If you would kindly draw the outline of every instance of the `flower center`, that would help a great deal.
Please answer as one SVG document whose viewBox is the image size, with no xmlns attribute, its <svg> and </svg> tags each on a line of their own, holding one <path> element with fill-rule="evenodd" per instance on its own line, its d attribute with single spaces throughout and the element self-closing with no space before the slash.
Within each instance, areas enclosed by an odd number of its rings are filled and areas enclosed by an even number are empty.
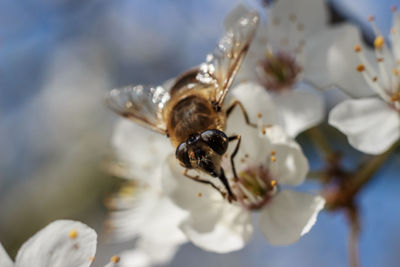
<svg viewBox="0 0 400 267">
<path fill-rule="evenodd" d="M 265 167 L 261 166 L 255 167 L 250 167 L 246 169 L 239 173 L 238 177 L 239 179 L 234 183 L 233 189 L 239 202 L 246 208 L 252 210 L 256 210 L 260 209 L 266 205 L 269 201 L 276 193 L 278 189 L 278 185 L 276 181 L 271 178 L 269 171 Z"/>
<path fill-rule="evenodd" d="M 274 91 L 279 91 L 292 88 L 291 87 L 295 84 L 302 69 L 297 63 L 295 57 L 287 53 L 280 51 L 273 53 L 267 52 L 264 59 L 260 61 L 256 69 L 256 73 L 258 78 L 263 85 L 268 89 Z"/>
</svg>

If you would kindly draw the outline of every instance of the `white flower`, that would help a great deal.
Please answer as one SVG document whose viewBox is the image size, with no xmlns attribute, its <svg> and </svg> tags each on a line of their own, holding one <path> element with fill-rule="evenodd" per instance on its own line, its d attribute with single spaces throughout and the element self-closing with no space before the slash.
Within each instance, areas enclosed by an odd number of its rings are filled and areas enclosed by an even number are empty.
<svg viewBox="0 0 400 267">
<path fill-rule="evenodd" d="M 282 92 L 278 94 L 270 94 L 266 92 L 264 87 L 257 83 L 253 82 L 244 82 L 232 89 L 231 97 L 235 99 L 239 99 L 245 108 L 251 121 L 255 121 L 259 120 L 263 125 L 280 125 L 290 137 L 295 137 L 300 133 L 318 124 L 324 118 L 324 104 L 320 96 L 316 94 L 299 90 Z M 253 103 L 260 103 L 256 105 Z"/>
<path fill-rule="evenodd" d="M 224 199 L 219 192 L 210 186 L 195 182 L 182 175 L 183 169 L 171 156 L 165 165 L 163 180 L 163 184 L 166 191 L 177 205 L 189 212 L 188 216 L 180 225 L 181 229 L 192 242 L 203 249 L 220 253 L 224 253 L 241 249 L 251 237 L 253 231 L 252 220 L 252 211 L 259 211 L 259 222 L 261 230 L 269 242 L 275 245 L 286 245 L 294 242 L 307 233 L 315 222 L 317 214 L 323 207 L 325 202 L 322 197 L 293 191 L 285 187 L 297 185 L 303 182 L 308 170 L 308 163 L 297 143 L 286 136 L 278 126 L 268 128 L 261 138 L 257 130 L 244 125 L 241 126 L 242 144 L 235 159 L 239 180 L 234 180 L 229 168 L 225 168 L 227 175 L 230 179 L 230 184 L 238 200 L 231 203 Z M 238 123 L 239 118 L 233 116 L 228 126 L 234 122 Z M 215 178 L 213 182 L 218 183 Z"/>
<path fill-rule="evenodd" d="M 383 36 L 378 30 L 373 17 L 369 17 L 376 35 L 374 43 L 375 57 L 370 50 L 361 46 L 361 40 L 359 34 L 355 28 L 349 30 L 348 38 L 344 39 L 339 43 L 334 44 L 332 48 L 338 53 L 337 66 L 338 71 L 336 75 L 337 83 L 351 95 L 363 98 L 345 100 L 332 109 L 329 115 L 329 123 L 347 135 L 349 143 L 358 150 L 370 154 L 379 154 L 384 152 L 400 138 L 400 80 L 399 73 L 400 51 L 400 14 L 394 10 L 394 19 L 391 31 L 391 50 L 389 49 Z M 351 54 L 349 52 L 354 49 Z M 365 96 L 374 95 L 371 97 Z"/>
<path fill-rule="evenodd" d="M 136 239 L 136 245 L 134 250 L 126 252 L 120 266 L 127 266 L 134 261 L 138 260 L 137 266 L 150 266 L 170 261 L 175 254 L 177 247 L 187 241 L 178 226 L 185 216 L 185 212 L 176 207 L 164 194 L 161 187 L 162 163 L 173 151 L 168 138 L 143 128 L 127 120 L 120 120 L 115 129 L 112 139 L 112 143 L 118 160 L 125 166 L 121 169 L 113 170 L 121 173 L 117 175 L 131 180 L 133 184 L 125 186 L 117 196 L 109 202 L 114 210 L 111 214 L 110 221 L 113 238 L 120 241 Z"/>
<path fill-rule="evenodd" d="M 330 46 L 334 41 L 341 38 L 346 31 L 347 25 L 343 25 L 332 27 L 327 25 L 328 19 L 325 1 L 319 0 L 296 1 L 286 0 L 278 0 L 266 8 L 268 19 L 267 23 L 261 23 L 248 54 L 238 75 L 237 82 L 252 81 L 252 86 L 261 87 L 253 83 L 260 83 L 271 96 L 266 96 L 276 103 L 275 108 L 279 109 L 278 113 L 284 113 L 282 125 L 289 135 L 293 137 L 299 133 L 321 122 L 324 117 L 324 103 L 322 97 L 314 92 L 306 91 L 309 86 L 319 89 L 325 88 L 333 85 L 332 69 L 327 60 Z M 243 6 L 239 6 L 226 20 L 226 25 L 230 25 L 239 15 L 247 9 Z"/>
<path fill-rule="evenodd" d="M 51 223 L 33 236 L 29 240 L 25 242 L 19 250 L 14 264 L 0 243 L 0 267 L 41 267 L 45 266 L 58 267 L 89 267 L 95 259 L 95 255 L 97 242 L 97 235 L 95 231 L 86 225 L 80 222 L 68 220 L 58 220 Z M 113 257 L 107 267 L 116 266 L 116 264 L 119 260 L 119 257 Z"/>
</svg>

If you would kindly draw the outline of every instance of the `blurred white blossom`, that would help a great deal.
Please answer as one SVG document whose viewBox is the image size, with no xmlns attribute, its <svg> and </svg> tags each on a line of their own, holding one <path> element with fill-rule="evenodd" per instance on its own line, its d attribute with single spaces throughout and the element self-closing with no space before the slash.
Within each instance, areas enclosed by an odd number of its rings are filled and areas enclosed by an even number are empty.
<svg viewBox="0 0 400 267">
<path fill-rule="evenodd" d="M 131 184 L 124 187 L 109 203 L 113 210 L 109 222 L 113 239 L 120 241 L 136 239 L 136 245 L 134 250 L 124 252 L 130 260 L 126 259 L 121 262 L 122 266 L 130 266 L 134 261 L 137 266 L 150 266 L 170 261 L 180 245 L 186 242 L 186 238 L 178 227 L 184 216 L 185 212 L 174 205 L 166 196 L 162 190 L 161 181 L 163 175 L 161 167 L 167 156 L 173 153 L 173 149 L 169 141 L 166 137 L 143 128 L 127 120 L 119 120 L 112 138 L 112 144 L 119 163 L 110 166 L 110 170 L 117 175 L 130 180 Z"/>
<path fill-rule="evenodd" d="M 251 45 L 248 54 L 238 75 L 237 82 L 252 82 L 247 87 L 249 92 L 253 86 L 259 88 L 263 86 L 268 98 L 275 102 L 279 112 L 284 116 L 279 116 L 277 123 L 284 127 L 288 134 L 293 137 L 305 130 L 320 123 L 324 117 L 324 102 L 321 96 L 315 92 L 306 91 L 310 86 L 320 90 L 331 85 L 330 70 L 326 62 L 326 58 L 329 43 L 339 37 L 340 33 L 337 29 L 328 27 L 328 15 L 325 1 L 319 0 L 296 1 L 280 0 L 266 6 L 267 19 L 266 23 L 260 23 L 256 36 Z M 232 14 L 226 18 L 226 26 L 230 25 L 234 19 L 247 9 L 243 6 L 238 6 Z"/>
</svg>

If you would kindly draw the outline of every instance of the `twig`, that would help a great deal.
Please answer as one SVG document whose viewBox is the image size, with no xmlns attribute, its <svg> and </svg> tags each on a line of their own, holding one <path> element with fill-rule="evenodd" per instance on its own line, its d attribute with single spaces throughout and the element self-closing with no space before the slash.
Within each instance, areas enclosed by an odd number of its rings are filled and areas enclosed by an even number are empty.
<svg viewBox="0 0 400 267">
<path fill-rule="evenodd" d="M 356 173 L 351 180 L 343 190 L 341 193 L 349 199 L 353 198 L 363 187 L 366 184 L 374 177 L 374 175 L 386 161 L 392 153 L 397 149 L 398 143 L 395 143 L 391 148 L 384 153 L 380 155 L 374 157 L 369 160 L 362 165 Z"/>
<path fill-rule="evenodd" d="M 352 267 L 359 267 L 360 265 L 359 254 L 359 241 L 360 227 L 360 223 L 356 205 L 355 204 L 351 204 L 347 209 L 347 213 L 349 221 L 350 226 L 350 230 L 348 238 L 348 246 L 349 262 L 349 266 Z"/>
</svg>

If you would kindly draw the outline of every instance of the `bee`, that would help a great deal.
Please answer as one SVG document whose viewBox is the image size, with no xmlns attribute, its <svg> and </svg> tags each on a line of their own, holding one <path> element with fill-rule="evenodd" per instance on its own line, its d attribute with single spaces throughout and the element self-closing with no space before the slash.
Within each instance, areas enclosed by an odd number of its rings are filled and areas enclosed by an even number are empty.
<svg viewBox="0 0 400 267">
<path fill-rule="evenodd" d="M 239 148 L 241 139 L 240 135 L 227 136 L 224 132 L 226 128 L 226 119 L 237 105 L 241 110 L 247 123 L 251 125 L 245 110 L 239 101 L 235 101 L 226 108 L 222 106 L 236 74 L 248 50 L 255 33 L 258 22 L 258 16 L 256 12 L 248 9 L 236 19 L 231 27 L 227 29 L 214 51 L 206 57 L 206 61 L 196 68 L 183 73 L 174 81 L 173 85 L 166 88 L 159 86 L 132 85 L 112 90 L 106 97 L 106 101 L 109 107 L 122 116 L 169 137 L 172 144 L 175 149 L 175 155 L 180 164 L 185 168 L 184 175 L 199 182 L 209 184 L 219 191 L 231 201 L 236 199 L 231 189 L 221 164 L 222 157 L 227 150 L 229 143 L 236 140 L 236 146 L 230 157 L 234 177 L 237 178 L 233 160 Z M 188 169 L 195 169 L 220 179 L 227 192 L 222 192 L 216 185 L 209 180 L 188 174 Z"/>
</svg>

